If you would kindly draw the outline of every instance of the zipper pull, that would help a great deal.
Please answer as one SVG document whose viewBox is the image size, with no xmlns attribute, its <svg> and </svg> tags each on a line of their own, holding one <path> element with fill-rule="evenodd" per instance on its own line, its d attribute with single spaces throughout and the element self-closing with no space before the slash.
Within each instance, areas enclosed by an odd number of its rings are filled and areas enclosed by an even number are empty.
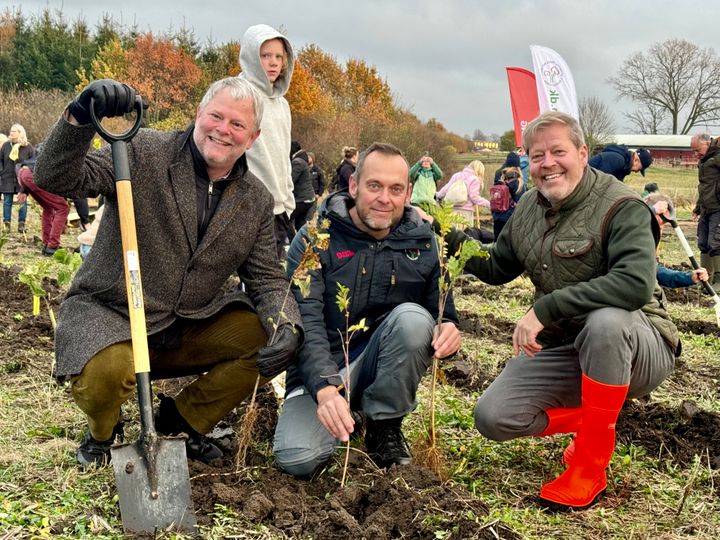
<svg viewBox="0 0 720 540">
<path fill-rule="evenodd" d="M 393 287 L 396 283 L 396 277 L 394 272 L 391 276 L 391 285 L 393 285 Z"/>
<path fill-rule="evenodd" d="M 213 183 L 214 182 L 210 181 L 208 187 L 207 207 L 209 209 L 211 208 L 211 204 L 213 192 Z"/>
</svg>

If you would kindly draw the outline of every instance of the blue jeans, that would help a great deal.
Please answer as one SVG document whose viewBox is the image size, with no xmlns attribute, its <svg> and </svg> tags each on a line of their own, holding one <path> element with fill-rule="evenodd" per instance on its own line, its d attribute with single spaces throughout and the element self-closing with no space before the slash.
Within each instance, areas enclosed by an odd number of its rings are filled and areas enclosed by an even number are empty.
<svg viewBox="0 0 720 540">
<path fill-rule="evenodd" d="M 12 209 L 14 193 L 10 192 L 2 192 L 3 202 L 3 222 L 8 223 L 12 222 Z M 19 206 L 18 215 L 18 221 L 23 223 L 26 221 L 27 213 L 27 202 L 26 202 Z"/>
<path fill-rule="evenodd" d="M 366 348 L 350 366 L 353 405 L 365 412 L 369 418 L 376 420 L 390 419 L 404 416 L 416 408 L 415 395 L 421 379 L 431 362 L 432 354 L 430 347 L 435 321 L 428 311 L 415 303 L 404 303 L 396 307 L 374 332 Z M 278 464 L 285 472 L 297 476 L 307 476 L 331 457 L 339 443 L 324 427 L 316 417 L 317 404 L 307 390 L 301 387 L 290 392 L 281 411 L 275 433 L 273 450 Z M 340 374 L 345 375 L 344 367 Z"/>
</svg>

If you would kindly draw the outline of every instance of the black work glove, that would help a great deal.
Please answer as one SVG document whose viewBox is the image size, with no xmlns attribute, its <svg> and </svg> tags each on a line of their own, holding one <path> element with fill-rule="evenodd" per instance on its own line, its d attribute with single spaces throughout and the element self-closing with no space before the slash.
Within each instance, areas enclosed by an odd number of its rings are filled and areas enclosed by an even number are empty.
<svg viewBox="0 0 720 540">
<path fill-rule="evenodd" d="M 90 108 L 90 100 L 94 97 L 94 107 L 97 120 L 107 117 L 117 117 L 133 111 L 136 98 L 135 90 L 127 85 L 110 79 L 101 79 L 89 83 L 75 98 L 69 105 L 69 112 L 79 124 L 84 125 L 91 123 Z"/>
<path fill-rule="evenodd" d="M 300 330 L 292 324 L 284 324 L 278 328 L 273 342 L 262 348 L 258 353 L 256 364 L 260 375 L 267 378 L 272 378 L 286 370 L 294 359 L 301 344 L 301 337 Z"/>
</svg>

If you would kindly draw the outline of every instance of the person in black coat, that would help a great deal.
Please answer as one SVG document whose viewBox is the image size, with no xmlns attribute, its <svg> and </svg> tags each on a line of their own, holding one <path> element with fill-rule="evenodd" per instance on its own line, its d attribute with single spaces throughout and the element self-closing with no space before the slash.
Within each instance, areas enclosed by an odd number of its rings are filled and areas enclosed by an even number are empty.
<svg viewBox="0 0 720 540">
<path fill-rule="evenodd" d="M 292 213 L 290 219 L 291 229 L 288 236 L 291 241 L 294 236 L 296 231 L 300 229 L 304 224 L 312 219 L 316 208 L 315 193 L 308 164 L 308 155 L 306 151 L 305 152 L 295 140 L 291 145 L 291 150 L 295 150 L 291 160 L 292 169 L 293 191 L 295 199 L 295 208 Z"/>
</svg>

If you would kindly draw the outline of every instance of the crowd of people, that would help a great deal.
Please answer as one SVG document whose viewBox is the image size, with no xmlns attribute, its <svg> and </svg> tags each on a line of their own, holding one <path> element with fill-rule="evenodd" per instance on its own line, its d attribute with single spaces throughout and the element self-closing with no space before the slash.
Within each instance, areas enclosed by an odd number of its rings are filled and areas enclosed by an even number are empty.
<svg viewBox="0 0 720 540">
<path fill-rule="evenodd" d="M 612 146 L 591 159 L 577 120 L 561 112 L 543 113 L 525 128 L 522 148 L 508 154 L 494 174 L 485 199 L 485 163 L 473 160 L 443 183 L 443 172 L 427 151 L 412 165 L 396 146 L 378 141 L 363 149 L 347 145 L 329 182 L 311 152 L 291 137 L 291 114 L 285 98 L 296 58 L 287 37 L 267 25 L 250 26 L 241 40 L 241 75 L 212 82 L 199 104 L 193 124 L 183 131 L 163 132 L 142 128 L 129 143 L 152 377 L 198 376 L 174 397 L 162 396 L 154 422 L 162 435 L 185 433 L 188 458 L 210 462 L 224 453 L 205 435 L 252 392 L 257 378 L 263 385 L 284 372 L 286 392 L 272 447 L 279 467 L 288 474 L 310 478 L 352 434 L 363 434 L 369 457 L 380 467 L 409 464 L 412 456 L 402 430 L 403 419 L 416 408 L 416 391 L 432 360 L 457 354 L 462 340 L 451 291 L 440 313 L 440 265 L 432 215 L 437 204 L 449 204 L 464 222 L 447 236 L 451 253 L 465 242 L 484 241 L 490 258 L 471 257 L 465 270 L 491 285 L 503 285 L 526 273 L 535 287 L 532 307 L 518 320 L 512 337 L 513 357 L 477 401 L 473 415 L 478 432 L 489 439 L 504 441 L 518 437 L 574 433 L 563 455 L 566 471 L 540 489 L 540 502 L 549 507 L 584 508 L 595 503 L 607 487 L 606 469 L 615 448 L 615 422 L 625 399 L 647 395 L 667 378 L 681 349 L 679 334 L 664 308 L 661 284 L 686 287 L 703 280 L 720 281 L 718 140 L 699 134 L 692 141 L 700 161 L 699 240 L 704 269 L 669 276 L 655 256 L 663 219 L 673 213 L 672 201 L 654 191 L 645 200 L 621 181 L 631 170 L 643 174 L 653 161 L 649 152 Z M 68 199 L 78 201 L 101 194 L 104 203 L 92 222 L 82 219 L 81 250 L 85 258 L 61 306 L 56 329 L 54 378 L 70 381 L 72 396 L 88 423 L 75 457 L 82 467 L 107 464 L 113 441 L 123 433 L 122 405 L 133 395 L 135 382 L 127 300 L 122 276 L 119 213 L 110 147 L 90 148 L 95 132 L 88 109 L 94 101 L 98 118 L 131 114 L 138 96 L 133 88 L 113 80 L 93 81 L 72 100 L 51 130 L 38 156 L 19 124 L 0 148 L 4 227 L 11 230 L 13 197 L 18 194 L 18 231 L 25 230 L 27 195 L 42 207 L 42 254 L 55 253 L 69 213 Z M 319 248 L 308 225 L 316 214 L 330 238 Z M 348 288 L 350 301 L 346 313 L 337 305 L 338 285 Z M 480 212 L 491 214 L 493 231 L 481 231 Z M 291 285 L 290 279 L 299 272 L 307 276 L 307 288 Z M 362 323 L 364 330 L 347 337 L 345 328 Z M 236 273 L 241 284 L 229 290 L 225 282 Z M 308 248 L 318 264 L 307 264 Z"/>
</svg>

